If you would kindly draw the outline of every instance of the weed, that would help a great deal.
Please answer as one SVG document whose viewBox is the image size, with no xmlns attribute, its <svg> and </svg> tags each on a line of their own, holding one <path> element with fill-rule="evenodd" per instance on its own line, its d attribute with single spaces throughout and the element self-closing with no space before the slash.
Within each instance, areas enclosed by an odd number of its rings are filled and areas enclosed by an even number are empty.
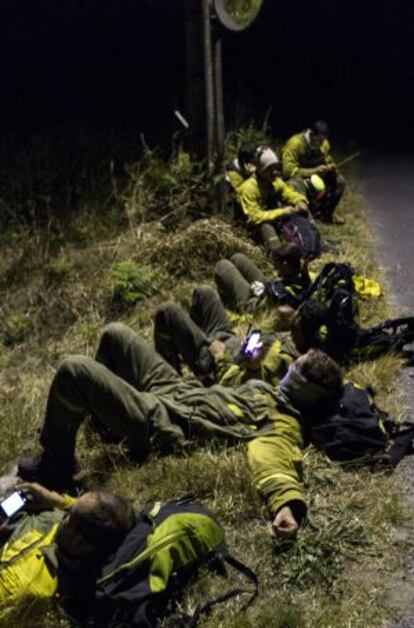
<svg viewBox="0 0 414 628">
<path fill-rule="evenodd" d="M 145 298 L 154 295 L 158 290 L 158 281 L 157 274 L 151 267 L 138 264 L 133 260 L 129 259 L 124 261 L 116 262 L 111 268 L 111 276 L 113 284 L 113 293 L 115 301 L 125 305 L 132 305 Z"/>
<path fill-rule="evenodd" d="M 4 345 L 10 347 L 20 343 L 25 339 L 28 333 L 29 329 L 29 322 L 26 317 L 18 315 L 12 315 L 7 318 L 4 323 L 3 337 L 3 341 Z"/>
</svg>

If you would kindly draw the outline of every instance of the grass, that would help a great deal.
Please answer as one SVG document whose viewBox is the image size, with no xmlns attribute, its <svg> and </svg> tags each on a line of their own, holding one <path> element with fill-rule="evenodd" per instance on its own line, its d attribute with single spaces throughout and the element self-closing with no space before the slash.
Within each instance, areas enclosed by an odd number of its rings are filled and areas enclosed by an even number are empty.
<svg viewBox="0 0 414 628">
<path fill-rule="evenodd" d="M 115 317 L 129 324 L 147 339 L 152 338 L 152 317 L 156 305 L 169 298 L 188 306 L 193 287 L 202 281 L 212 282 L 213 263 L 238 251 L 251 255 L 265 268 L 270 268 L 261 251 L 223 216 L 205 217 L 206 206 L 198 206 L 200 168 L 179 151 L 172 156 L 171 168 L 149 150 L 142 163 L 131 166 L 129 182 L 114 201 L 128 219 L 96 225 L 91 214 L 79 214 L 71 230 L 44 228 L 29 232 L 22 228 L 2 236 L 0 283 L 2 302 L 0 329 L 3 335 L 11 318 L 29 321 L 29 331 L 12 343 L 0 343 L 0 461 L 3 472 L 15 458 L 32 451 L 42 421 L 48 389 L 59 359 L 66 353 L 81 353 L 93 356 L 101 327 Z M 396 614 L 387 590 L 388 573 L 399 566 L 404 547 L 398 551 L 389 544 L 390 533 L 408 518 L 394 477 L 386 473 L 342 468 L 311 449 L 306 452 L 305 463 L 309 516 L 296 543 L 275 541 L 268 533 L 268 517 L 264 507 L 252 487 L 242 446 L 229 449 L 196 448 L 184 458 L 152 458 L 140 468 L 130 463 L 121 447 L 102 445 L 86 425 L 80 432 L 78 448 L 83 477 L 90 487 L 104 486 L 131 499 L 137 508 L 148 501 L 192 493 L 217 512 L 225 527 L 231 551 L 261 574 L 261 596 L 247 612 L 240 613 L 240 601 L 219 607 L 200 625 L 218 628 L 278 628 L 379 626 Z M 349 189 L 340 207 L 347 220 L 345 227 L 323 225 L 324 237 L 341 250 L 336 259 L 351 261 L 358 273 L 367 274 L 383 282 L 379 272 L 362 199 Z M 353 367 L 346 375 L 360 384 L 371 383 L 378 392 L 377 402 L 398 417 L 401 413 L 401 398 L 395 387 L 395 376 L 403 366 L 397 356 L 389 356 Z M 122 307 L 113 299 L 112 269 L 126 260 L 135 268 L 150 268 L 157 278 L 157 294 L 148 293 L 136 306 Z M 236 576 L 225 583 L 218 577 L 205 574 L 187 592 L 181 605 L 187 612 L 201 599 L 210 598 L 238 580 Z M 361 318 L 365 324 L 379 320 L 389 313 L 385 298 L 362 304 Z M 51 607 L 45 614 L 30 611 L 30 626 L 68 625 Z M 15 608 L 9 625 L 27 625 L 27 605 L 21 605 L 21 617 Z M 326 254 L 311 267 L 317 270 L 334 256 Z M 269 312 L 262 312 L 262 323 L 272 323 Z M 159 220 L 170 211 L 175 218 L 171 222 Z M 158 191 L 157 172 L 163 181 Z M 195 214 L 202 218 L 192 223 Z"/>
</svg>

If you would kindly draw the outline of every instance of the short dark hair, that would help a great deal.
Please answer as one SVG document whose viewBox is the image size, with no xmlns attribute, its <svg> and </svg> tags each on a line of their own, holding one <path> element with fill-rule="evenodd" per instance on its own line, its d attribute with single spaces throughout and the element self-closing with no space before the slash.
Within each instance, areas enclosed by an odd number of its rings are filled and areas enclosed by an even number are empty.
<svg viewBox="0 0 414 628">
<path fill-rule="evenodd" d="M 276 248 L 271 251 L 271 259 L 274 264 L 285 262 L 299 270 L 301 265 L 302 256 L 302 252 L 300 248 L 296 245 L 292 243 L 284 242 Z"/>
<path fill-rule="evenodd" d="M 254 161 L 256 152 L 256 146 L 251 142 L 243 142 L 240 147 L 238 151 L 238 159 L 240 165 L 244 165 L 247 163 L 251 163 Z"/>
<path fill-rule="evenodd" d="M 329 126 L 326 121 L 322 120 L 318 120 L 313 123 L 311 128 L 314 133 L 318 135 L 328 136 L 330 134 L 330 130 Z"/>
<path fill-rule="evenodd" d="M 93 491 L 95 501 L 95 505 L 86 512 L 79 515 L 79 525 L 82 532 L 86 539 L 92 543 L 99 551 L 102 556 L 112 553 L 121 542 L 133 526 L 135 521 L 135 516 L 131 504 L 125 499 L 105 491 Z"/>
<path fill-rule="evenodd" d="M 341 396 L 343 388 L 343 376 L 342 371 L 338 364 L 324 352 L 318 349 L 310 349 L 306 354 L 299 366 L 299 371 L 306 380 L 324 388 L 332 394 L 332 399 L 337 399 Z"/>
<path fill-rule="evenodd" d="M 325 305 L 316 300 L 308 299 L 301 304 L 296 312 L 295 319 L 296 324 L 300 324 L 300 329 L 309 347 L 318 347 L 318 333 L 321 327 L 326 324 L 328 311 Z"/>
</svg>

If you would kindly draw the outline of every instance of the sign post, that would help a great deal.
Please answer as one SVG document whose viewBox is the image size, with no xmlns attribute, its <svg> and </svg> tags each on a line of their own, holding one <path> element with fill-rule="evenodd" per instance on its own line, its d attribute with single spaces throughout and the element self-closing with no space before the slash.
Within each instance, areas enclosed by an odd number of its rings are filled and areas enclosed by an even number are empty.
<svg viewBox="0 0 414 628">
<path fill-rule="evenodd" d="M 222 70 L 222 53 L 221 28 L 237 32 L 243 31 L 255 20 L 261 8 L 263 0 L 186 0 L 187 80 L 187 110 L 195 149 L 205 146 L 203 152 L 207 159 L 208 173 L 221 172 L 224 158 L 225 128 Z M 199 142 L 200 128 L 200 109 L 204 111 L 204 141 Z M 203 103 L 200 97 L 200 74 L 203 74 L 204 90 Z M 200 46 L 201 39 L 203 43 L 203 54 L 201 63 Z M 222 199 L 218 202 L 222 207 Z"/>
</svg>

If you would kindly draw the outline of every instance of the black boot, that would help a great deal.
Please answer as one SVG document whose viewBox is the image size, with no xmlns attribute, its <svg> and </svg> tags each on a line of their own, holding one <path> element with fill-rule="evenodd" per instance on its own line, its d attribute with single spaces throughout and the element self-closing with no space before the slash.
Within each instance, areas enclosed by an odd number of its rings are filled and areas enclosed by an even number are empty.
<svg viewBox="0 0 414 628">
<path fill-rule="evenodd" d="M 63 466 L 61 462 L 57 462 L 49 457 L 44 453 L 38 455 L 24 458 L 18 462 L 18 475 L 22 480 L 30 482 L 37 482 L 47 488 L 54 490 L 61 490 L 68 489 L 74 485 L 73 476 L 78 470 L 77 465 L 75 460 L 68 463 Z"/>
</svg>

